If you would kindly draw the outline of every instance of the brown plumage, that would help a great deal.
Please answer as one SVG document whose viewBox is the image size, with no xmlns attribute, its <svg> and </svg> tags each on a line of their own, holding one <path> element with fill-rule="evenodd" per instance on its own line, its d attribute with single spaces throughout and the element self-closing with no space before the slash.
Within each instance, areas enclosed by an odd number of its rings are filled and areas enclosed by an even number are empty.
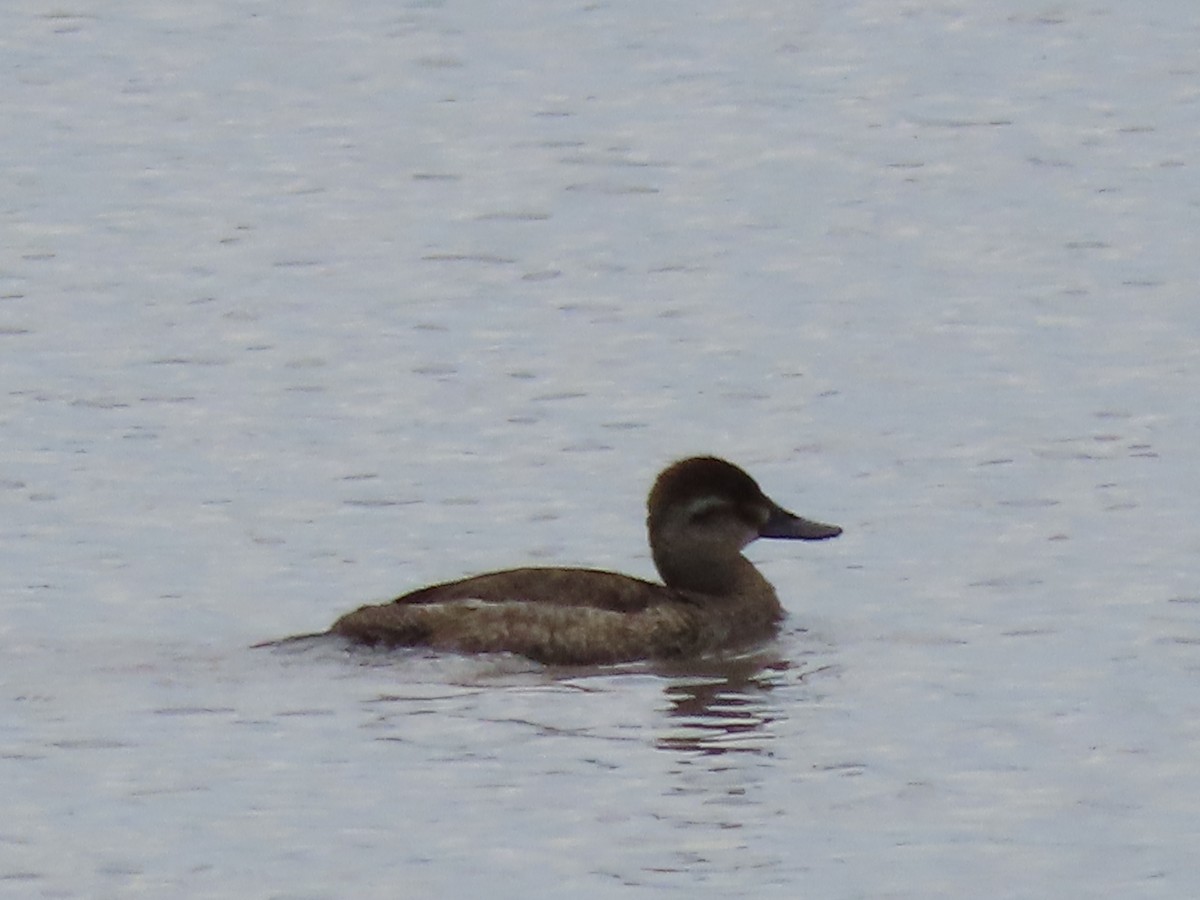
<svg viewBox="0 0 1200 900">
<path fill-rule="evenodd" d="M 600 664 L 651 658 L 670 659 L 741 647 L 772 635 L 784 613 L 772 587 L 739 551 L 757 537 L 816 540 L 837 536 L 842 529 L 799 518 L 768 499 L 749 475 L 723 459 L 700 457 L 679 461 L 660 473 L 649 495 L 647 524 L 653 557 L 663 585 L 613 572 L 573 568 L 518 568 L 421 588 L 386 604 L 362 607 L 339 618 L 328 632 L 368 645 L 430 647 L 461 652 L 511 652 L 551 664 Z"/>
</svg>

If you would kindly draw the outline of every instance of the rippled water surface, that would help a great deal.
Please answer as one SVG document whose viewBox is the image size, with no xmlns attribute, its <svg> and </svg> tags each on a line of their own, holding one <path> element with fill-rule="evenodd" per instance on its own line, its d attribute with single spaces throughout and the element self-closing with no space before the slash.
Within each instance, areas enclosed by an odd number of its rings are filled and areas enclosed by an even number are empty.
<svg viewBox="0 0 1200 900">
<path fill-rule="evenodd" d="M 1200 888 L 1200 585 L 1196 397 L 1200 395 L 1200 13 L 1192 2 L 1088 3 L 343 3 L 271 6 L 213 3 L 8 4 L 1 13 L 0 318 L 0 895 L 27 897 L 824 897 L 1195 897 Z M 652 576 L 642 525 L 644 490 L 666 461 L 701 451 L 733 458 L 789 509 L 846 527 L 837 542 L 750 548 L 792 614 L 778 640 L 742 658 L 592 670 L 548 669 L 514 659 L 361 652 L 331 642 L 252 650 L 255 641 L 324 628 L 343 611 L 421 584 L 511 564 L 586 564 Z"/>
</svg>

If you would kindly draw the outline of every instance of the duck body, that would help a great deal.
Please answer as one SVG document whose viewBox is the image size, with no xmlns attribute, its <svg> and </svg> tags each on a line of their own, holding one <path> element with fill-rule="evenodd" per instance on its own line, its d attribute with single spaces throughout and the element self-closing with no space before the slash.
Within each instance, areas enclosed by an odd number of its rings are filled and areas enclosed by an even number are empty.
<svg viewBox="0 0 1200 900">
<path fill-rule="evenodd" d="M 364 606 L 339 618 L 328 632 L 368 646 L 422 646 L 465 653 L 512 652 L 547 664 L 604 664 L 646 659 L 682 658 L 743 647 L 773 636 L 784 613 L 773 588 L 740 551 L 756 537 L 814 540 L 835 537 L 842 529 L 797 517 L 771 501 L 742 469 L 714 457 L 695 457 L 675 463 L 660 474 L 649 496 L 647 525 L 654 562 L 664 580 L 661 584 L 612 572 L 581 568 L 535 567 L 499 571 L 422 588 L 384 604 Z"/>
<path fill-rule="evenodd" d="M 535 567 L 496 572 L 423 588 L 386 604 L 361 607 L 336 621 L 331 632 L 371 646 L 423 646 L 468 653 L 510 651 L 547 664 L 602 664 L 644 659 L 664 659 L 695 656 L 725 648 L 745 645 L 770 637 L 784 612 L 769 584 L 753 598 L 702 595 L 611 572 L 592 569 Z"/>
</svg>

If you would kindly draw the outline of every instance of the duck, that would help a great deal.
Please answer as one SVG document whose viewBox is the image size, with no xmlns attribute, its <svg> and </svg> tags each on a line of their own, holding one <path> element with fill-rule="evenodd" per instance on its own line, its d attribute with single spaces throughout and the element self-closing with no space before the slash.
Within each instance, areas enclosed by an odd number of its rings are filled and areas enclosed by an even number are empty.
<svg viewBox="0 0 1200 900">
<path fill-rule="evenodd" d="M 380 648 L 422 647 L 465 654 L 509 653 L 548 665 L 603 665 L 649 660 L 677 660 L 740 650 L 774 637 L 785 612 L 774 589 L 741 551 L 758 538 L 815 541 L 838 537 L 842 528 L 797 516 L 770 499 L 745 471 L 722 458 L 702 456 L 675 461 L 658 475 L 648 495 L 646 523 L 651 554 L 662 583 L 599 569 L 556 567 L 524 567 L 488 573 L 420 588 L 386 603 L 363 606 L 339 617 L 324 635 L 338 636 L 354 644 Z"/>
</svg>

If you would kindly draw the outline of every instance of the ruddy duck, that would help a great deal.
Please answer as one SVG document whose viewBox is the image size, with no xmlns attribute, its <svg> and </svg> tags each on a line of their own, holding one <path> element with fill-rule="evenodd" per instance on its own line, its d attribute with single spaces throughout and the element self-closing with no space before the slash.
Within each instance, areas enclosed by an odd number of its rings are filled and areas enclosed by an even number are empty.
<svg viewBox="0 0 1200 900">
<path fill-rule="evenodd" d="M 649 495 L 647 524 L 653 559 L 663 585 L 613 572 L 576 568 L 518 568 L 421 588 L 386 604 L 364 606 L 339 618 L 328 632 L 368 646 L 423 646 L 466 653 L 511 652 L 548 664 L 605 664 L 647 659 L 671 659 L 739 648 L 772 636 L 784 614 L 773 587 L 739 551 L 757 538 L 820 540 L 840 535 L 842 528 L 800 518 L 771 501 L 745 471 L 719 458 L 701 457 L 678 461 L 659 474 Z"/>
</svg>

